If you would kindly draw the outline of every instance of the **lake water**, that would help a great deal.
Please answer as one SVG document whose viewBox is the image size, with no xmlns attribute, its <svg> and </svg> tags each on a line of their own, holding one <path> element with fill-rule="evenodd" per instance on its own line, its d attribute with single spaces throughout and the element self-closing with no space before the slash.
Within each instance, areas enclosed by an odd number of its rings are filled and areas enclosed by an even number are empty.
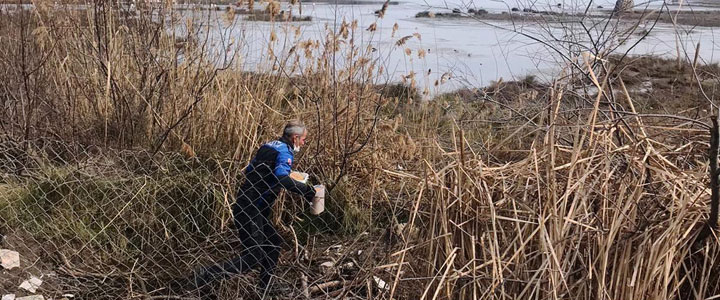
<svg viewBox="0 0 720 300">
<path fill-rule="evenodd" d="M 609 35 L 606 31 L 627 29 L 628 24 L 611 22 L 608 27 L 601 21 L 593 29 L 591 22 L 586 22 L 587 30 L 578 24 L 514 23 L 507 21 L 493 21 L 487 22 L 471 19 L 415 18 L 415 14 L 422 11 L 449 12 L 454 8 L 461 8 L 464 13 L 469 8 L 481 8 L 493 12 L 509 11 L 514 7 L 522 8 L 531 7 L 537 10 L 565 11 L 571 13 L 584 11 L 588 3 L 564 2 L 508 2 L 494 1 L 456 2 L 436 0 L 423 1 L 411 0 L 389 6 L 384 18 L 378 18 L 374 12 L 382 7 L 382 3 L 345 5 L 325 3 L 302 3 L 302 15 L 313 16 L 312 22 L 266 22 L 244 21 L 245 16 L 237 15 L 234 23 L 217 21 L 210 24 L 211 31 L 218 37 L 243 41 L 239 48 L 244 66 L 250 70 L 272 70 L 272 62 L 267 59 L 271 31 L 275 32 L 277 39 L 273 44 L 274 54 L 282 61 L 292 46 L 303 40 L 325 40 L 327 29 L 340 24 L 344 20 L 358 20 L 355 41 L 364 50 L 368 45 L 376 50 L 370 55 L 386 70 L 379 80 L 396 82 L 414 71 L 417 85 L 421 91 L 426 87 L 434 94 L 468 86 L 481 87 L 501 78 L 507 81 L 533 74 L 543 81 L 554 77 L 569 59 L 575 59 L 579 49 L 592 50 L 593 41 L 601 40 Z M 700 58 L 706 62 L 718 62 L 718 57 L 714 53 L 717 46 L 715 28 L 682 26 L 674 28 L 668 24 L 657 24 L 651 31 L 650 24 L 644 24 L 637 31 L 649 30 L 650 34 L 635 45 L 642 35 L 638 33 L 630 35 L 628 41 L 608 40 L 606 44 L 616 45 L 616 54 L 626 51 L 634 45 L 629 53 L 635 55 L 650 54 L 676 58 L 678 47 L 692 59 L 697 42 L 701 41 Z M 591 4 L 591 13 L 601 13 L 600 5 L 610 10 L 615 2 L 603 1 Z M 707 5 L 691 5 L 669 4 L 672 9 L 716 9 Z M 637 8 L 656 9 L 662 7 L 662 2 L 636 3 Z M 298 7 L 283 3 L 283 10 L 293 10 L 293 15 L 299 15 Z M 395 43 L 402 37 L 415 35 L 399 48 Z M 224 12 L 213 12 L 212 20 L 222 19 Z M 375 32 L 364 30 L 373 23 L 378 24 Z M 441 78 L 449 79 L 439 86 L 434 83 Z M 426 53 L 424 59 L 417 56 L 421 49 Z M 337 58 L 338 65 L 342 65 L 343 58 Z M 295 27 L 299 27 L 300 36 L 296 35 Z M 392 35 L 396 23 L 399 30 Z M 412 55 L 407 55 L 408 48 Z"/>
<path fill-rule="evenodd" d="M 389 6 L 384 18 L 378 18 L 374 12 L 382 7 L 382 2 L 363 4 L 302 3 L 302 15 L 314 17 L 310 22 L 276 22 L 246 21 L 246 16 L 238 14 L 229 21 L 224 11 L 203 11 L 194 17 L 209 30 L 212 49 L 228 49 L 227 42 L 234 40 L 233 49 L 238 52 L 244 69 L 255 71 L 272 71 L 274 61 L 267 58 L 270 43 L 279 61 L 286 59 L 291 48 L 300 42 L 309 40 L 324 41 L 328 31 L 338 27 L 343 20 L 358 22 L 355 40 L 360 49 L 373 48 L 370 57 L 385 70 L 377 82 L 398 82 L 412 72 L 420 91 L 428 89 L 430 95 L 465 87 L 481 87 L 501 78 L 506 81 L 534 75 L 543 81 L 555 77 L 568 60 L 577 62 L 579 50 L 594 51 L 593 42 L 602 41 L 617 48 L 616 53 L 629 50 L 632 55 L 650 54 L 676 58 L 679 48 L 684 55 L 693 58 L 696 44 L 701 41 L 700 58 L 705 62 L 717 62 L 719 58 L 714 54 L 718 48 L 715 31 L 719 28 L 682 26 L 674 28 L 668 24 L 659 24 L 650 30 L 652 24 L 643 24 L 637 31 L 651 30 L 649 35 L 635 45 L 642 34 L 633 34 L 624 42 L 614 39 L 607 40 L 608 32 L 626 30 L 627 23 L 586 22 L 584 27 L 576 22 L 562 24 L 554 23 L 528 23 L 504 21 L 482 21 L 470 19 L 414 18 L 420 11 L 449 12 L 456 7 L 466 12 L 468 8 L 485 9 L 491 12 L 509 12 L 512 7 L 560 12 L 579 13 L 590 7 L 590 13 L 597 14 L 613 7 L 614 2 L 601 0 L 596 2 L 556 0 L 517 1 L 398 0 L 397 4 Z M 667 3 L 670 9 L 697 10 L 717 9 L 714 0 L 701 0 L 703 3 Z M 662 1 L 636 3 L 636 8 L 658 9 L 664 5 Z M 282 9 L 300 15 L 299 6 L 282 3 Z M 403 36 L 413 36 L 400 47 L 395 44 Z M 373 32 L 364 30 L 374 22 L 378 29 Z M 342 68 L 344 59 L 338 54 L 337 65 Z M 276 40 L 271 43 L 271 32 L 275 32 Z M 183 11 L 184 17 L 190 18 L 190 11 Z M 425 52 L 424 58 L 418 57 L 421 50 Z M 263 4 L 258 2 L 255 9 L 262 8 Z M 393 29 L 396 24 L 398 29 L 393 35 Z M 434 85 L 443 79 L 441 86 Z"/>
</svg>

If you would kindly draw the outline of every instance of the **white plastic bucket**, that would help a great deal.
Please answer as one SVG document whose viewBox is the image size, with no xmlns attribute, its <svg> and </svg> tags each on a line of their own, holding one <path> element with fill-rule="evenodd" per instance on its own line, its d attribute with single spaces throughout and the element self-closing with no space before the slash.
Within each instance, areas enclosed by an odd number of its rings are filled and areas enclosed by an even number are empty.
<svg viewBox="0 0 720 300">
<path fill-rule="evenodd" d="M 324 211 L 324 210 L 325 189 L 324 185 L 316 185 L 314 186 L 316 194 L 314 198 L 313 199 L 310 211 L 313 215 L 318 215 Z"/>
</svg>

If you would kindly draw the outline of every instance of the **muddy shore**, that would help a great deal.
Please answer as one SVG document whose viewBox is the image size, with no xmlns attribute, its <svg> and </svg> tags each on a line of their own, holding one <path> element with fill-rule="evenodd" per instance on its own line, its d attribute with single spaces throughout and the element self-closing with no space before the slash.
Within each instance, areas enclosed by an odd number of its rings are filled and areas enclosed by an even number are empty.
<svg viewBox="0 0 720 300">
<path fill-rule="evenodd" d="M 416 14 L 416 18 L 461 19 L 473 19 L 485 21 L 535 22 L 540 21 L 552 23 L 569 22 L 580 22 L 589 18 L 594 19 L 613 18 L 627 21 L 638 22 L 653 22 L 682 25 L 706 27 L 720 27 L 720 11 L 660 11 L 638 10 L 621 14 L 614 14 L 608 10 L 602 10 L 594 13 L 582 14 L 573 14 L 561 12 L 547 11 L 540 11 L 529 9 L 523 9 L 513 8 L 510 12 L 494 13 L 490 13 L 483 9 L 472 9 L 465 11 L 456 9 L 449 13 L 443 12 L 424 11 Z"/>
</svg>

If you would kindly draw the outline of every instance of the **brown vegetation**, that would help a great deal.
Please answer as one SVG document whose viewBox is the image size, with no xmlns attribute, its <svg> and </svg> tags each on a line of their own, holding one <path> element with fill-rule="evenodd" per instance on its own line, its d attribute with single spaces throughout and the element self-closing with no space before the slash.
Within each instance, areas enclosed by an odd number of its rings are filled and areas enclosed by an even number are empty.
<svg viewBox="0 0 720 300">
<path fill-rule="evenodd" d="M 150 17 L 125 18 L 98 3 L 91 11 L 67 11 L 63 17 L 40 6 L 33 12 L 0 13 L 0 44 L 0 71 L 0 190 L 0 218 L 0 233 L 8 237 L 1 247 L 15 248 L 58 276 L 43 292 L 56 298 L 67 291 L 86 299 L 182 297 L 184 288 L 172 281 L 198 265 L 231 255 L 236 245 L 227 208 L 242 168 L 261 143 L 275 137 L 285 120 L 301 117 L 310 128 L 310 138 L 296 166 L 329 186 L 328 214 L 311 219 L 288 196 L 279 201 L 277 222 L 291 247 L 285 251 L 278 273 L 290 290 L 285 298 L 328 297 L 382 299 L 548 299 L 670 299 L 705 298 L 720 293 L 719 241 L 713 235 L 696 248 L 693 240 L 707 219 L 708 187 L 708 103 L 691 88 L 694 82 L 706 88 L 703 98 L 714 99 L 718 68 L 646 58 L 616 59 L 546 85 L 531 78 L 443 95 L 429 102 L 418 101 L 414 88 L 377 81 L 382 71 L 355 46 L 349 34 L 357 26 L 346 22 L 321 43 L 301 42 L 294 52 L 315 62 L 298 68 L 292 55 L 272 73 L 241 73 L 232 53 L 223 59 L 208 54 L 202 34 L 180 38 Z M 250 294 L 247 276 L 224 282 L 218 293 L 229 300 Z M 654 102 L 663 96 L 661 105 L 694 109 L 663 117 Z M 639 89 L 649 80 L 658 91 L 652 98 Z M 343 69 L 332 64 L 334 54 L 348 60 Z M 318 265 L 330 258 L 336 263 L 327 271 Z"/>
</svg>

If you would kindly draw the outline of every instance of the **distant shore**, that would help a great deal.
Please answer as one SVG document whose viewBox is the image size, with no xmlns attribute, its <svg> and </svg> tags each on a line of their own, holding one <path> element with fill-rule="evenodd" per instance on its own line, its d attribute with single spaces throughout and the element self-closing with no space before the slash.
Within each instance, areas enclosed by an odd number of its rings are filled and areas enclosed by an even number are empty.
<svg viewBox="0 0 720 300">
<path fill-rule="evenodd" d="M 578 22 L 585 18 L 606 18 L 612 16 L 623 20 L 639 22 L 653 22 L 656 20 L 661 23 L 695 26 L 708 27 L 720 27 L 720 10 L 700 11 L 664 11 L 660 13 L 657 11 L 642 11 L 638 10 L 621 14 L 614 14 L 609 10 L 600 11 L 593 14 L 573 14 L 561 12 L 549 11 L 540 11 L 528 9 L 521 10 L 517 8 L 513 8 L 510 12 L 494 13 L 490 13 L 483 9 L 471 9 L 464 11 L 456 9 L 451 12 L 443 12 L 423 11 L 416 14 L 416 18 L 462 19 L 473 19 L 493 21 L 533 22 L 540 21 L 553 23 L 558 22 Z"/>
<path fill-rule="evenodd" d="M 343 5 L 381 5 L 385 3 L 385 1 L 379 0 L 301 0 L 300 3 L 325 3 Z M 195 0 L 182 0 L 172 2 L 177 5 L 197 4 L 198 5 L 229 5 L 236 4 L 240 2 L 244 4 L 248 1 L 228 0 L 215 0 L 211 1 Z M 32 0 L 0 0 L 0 5 L 32 4 Z M 83 1 L 70 1 L 65 0 L 61 1 L 57 1 L 58 4 L 87 4 Z M 399 4 L 399 1 L 390 1 L 388 5 L 395 5 Z M 132 0 L 124 0 L 123 2 L 132 3 Z M 150 3 L 159 1 L 144 1 Z M 257 0 L 254 2 L 262 2 Z M 279 1 L 282 2 L 289 2 L 287 1 Z M 142 2 L 141 0 L 136 2 Z M 164 2 L 163 0 L 158 2 Z"/>
</svg>

